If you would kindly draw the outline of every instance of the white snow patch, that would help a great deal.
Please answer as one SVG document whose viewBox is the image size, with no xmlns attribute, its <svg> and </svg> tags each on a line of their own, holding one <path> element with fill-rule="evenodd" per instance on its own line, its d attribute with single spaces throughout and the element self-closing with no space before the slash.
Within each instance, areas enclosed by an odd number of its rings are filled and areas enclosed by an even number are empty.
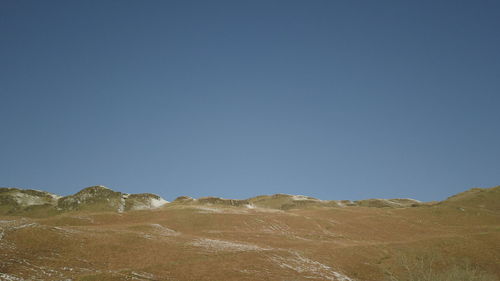
<svg viewBox="0 0 500 281">
<path fill-rule="evenodd" d="M 54 227 L 52 228 L 58 231 L 63 232 L 65 234 L 72 234 L 81 233 L 81 231 L 73 229 L 60 227 Z"/>
<path fill-rule="evenodd" d="M 378 199 L 388 204 L 389 205 L 394 205 L 394 204 L 399 206 L 403 205 L 401 203 L 390 201 L 392 200 L 384 199 Z"/>
<path fill-rule="evenodd" d="M 340 200 L 336 201 L 333 201 L 340 207 L 346 207 L 346 204 Z"/>
<path fill-rule="evenodd" d="M 176 231 L 163 226 L 159 224 L 151 224 L 151 226 L 155 229 L 157 233 L 163 236 L 176 236 L 180 235 L 180 233 Z"/>
<path fill-rule="evenodd" d="M 170 203 L 159 196 L 159 199 L 148 197 L 150 198 L 148 198 L 144 200 L 139 200 L 135 201 L 133 206 L 130 208 L 133 210 L 144 210 L 155 209 L 160 207 L 168 203 Z M 125 200 L 123 202 L 126 200 L 122 198 L 121 200 Z"/>
<path fill-rule="evenodd" d="M 265 248 L 250 244 L 233 242 L 206 238 L 202 238 L 190 243 L 191 245 L 204 248 L 209 250 L 216 251 L 228 251 L 232 252 L 247 251 L 257 251 L 272 250 L 269 248 Z"/>
<path fill-rule="evenodd" d="M 54 194 L 50 194 L 50 196 L 56 200 L 57 200 L 63 197 L 63 196 L 58 195 Z"/>
<path fill-rule="evenodd" d="M 406 200 L 417 203 L 421 203 L 423 202 L 416 199 L 410 198 L 396 198 L 394 199 L 390 199 L 393 200 Z"/>
<path fill-rule="evenodd" d="M 0 273 L 0 280 L 11 281 L 24 281 L 24 279 L 16 277 L 16 276 L 11 275 L 4 273 Z"/>
<path fill-rule="evenodd" d="M 216 208 L 207 207 L 203 206 L 196 206 L 195 208 L 199 210 L 203 210 L 199 213 L 222 213 L 223 211 L 223 210 Z"/>
<path fill-rule="evenodd" d="M 17 226 L 12 227 L 11 230 L 16 230 L 28 227 L 33 227 L 39 225 L 36 223 L 27 223 L 29 224 L 25 224 Z"/>
<path fill-rule="evenodd" d="M 64 197 L 62 196 L 61 196 L 48 192 L 41 190 L 36 189 L 32 189 L 32 190 L 40 192 L 48 195 L 57 200 L 58 199 Z"/>
<path fill-rule="evenodd" d="M 398 198 L 396 199 L 389 199 L 388 201 L 403 207 L 413 203 L 414 204 L 418 204 L 423 203 L 420 201 L 415 199 L 407 198 Z"/>
<path fill-rule="evenodd" d="M 46 198 L 35 196 L 34 196 L 20 192 L 16 192 L 12 194 L 13 199 L 19 204 L 23 206 L 40 205 L 42 205 L 49 202 L 45 199 Z"/>
<path fill-rule="evenodd" d="M 76 219 L 89 221 L 90 223 L 94 223 L 94 219 L 92 217 L 86 216 L 69 216 L 72 218 L 76 218 Z"/>
<path fill-rule="evenodd" d="M 302 195 L 292 195 L 292 199 L 296 201 L 307 200 L 312 200 L 312 199 L 306 196 Z"/>
<path fill-rule="evenodd" d="M 122 196 L 119 201 L 119 205 L 117 210 L 119 214 L 120 213 L 123 213 L 125 210 L 125 203 L 126 205 L 125 199 L 129 196 L 122 195 Z"/>
<path fill-rule="evenodd" d="M 244 206 L 247 208 L 250 209 L 255 209 L 255 206 L 252 204 L 248 204 Z"/>
<path fill-rule="evenodd" d="M 302 274 L 312 274 L 318 276 L 324 280 L 337 281 L 354 281 L 354 280 L 340 273 L 335 271 L 330 267 L 321 263 L 307 258 L 303 256 L 296 252 L 292 252 L 293 256 L 291 257 L 284 257 L 276 255 L 271 258 L 271 260 L 279 265 L 280 267 L 290 269 Z"/>
<path fill-rule="evenodd" d="M 132 277 L 135 279 L 139 278 L 139 280 L 154 280 L 155 276 L 153 274 L 145 272 L 131 272 Z"/>
<path fill-rule="evenodd" d="M 201 211 L 197 212 L 206 214 L 209 213 L 231 214 L 247 214 L 248 212 L 247 208 L 251 208 L 254 206 L 250 207 L 246 206 L 246 208 L 245 209 L 236 207 L 219 207 L 199 206 L 190 206 L 190 207 Z"/>
<path fill-rule="evenodd" d="M 152 208 L 158 208 L 168 203 L 170 203 L 164 199 L 160 197 L 159 198 L 159 199 L 152 198 L 150 204 Z"/>
</svg>

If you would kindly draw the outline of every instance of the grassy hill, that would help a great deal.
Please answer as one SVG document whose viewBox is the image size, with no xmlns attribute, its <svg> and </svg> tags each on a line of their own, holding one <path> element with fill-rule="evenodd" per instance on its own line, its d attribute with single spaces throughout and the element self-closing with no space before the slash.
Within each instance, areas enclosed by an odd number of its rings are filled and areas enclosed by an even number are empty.
<svg viewBox="0 0 500 281">
<path fill-rule="evenodd" d="M 495 187 L 487 188 L 473 188 L 464 192 L 454 195 L 445 200 L 440 204 L 451 206 L 455 206 L 464 208 L 485 209 L 496 211 L 500 211 L 500 185 Z"/>
<path fill-rule="evenodd" d="M 413 201 L 382 201 L 382 207 L 375 201 L 364 203 L 345 201 L 323 201 L 305 196 L 281 195 L 261 196 L 244 200 L 223 199 L 214 197 L 196 199 L 183 197 L 161 207 L 147 210 L 107 211 L 108 201 L 97 200 L 93 194 L 100 194 L 114 202 L 131 198 L 145 205 L 154 196 L 148 194 L 120 197 L 115 192 L 92 188 L 68 201 L 83 200 L 95 207 L 64 212 L 55 215 L 36 218 L 6 215 L 0 216 L 0 280 L 263 280 L 416 281 L 408 271 L 445 281 L 497 281 L 500 274 L 500 212 L 495 202 L 500 202 L 498 187 L 464 192 L 436 204 L 418 204 L 412 207 Z M 418 279 L 425 281 L 437 281 L 437 279 Z"/>
</svg>

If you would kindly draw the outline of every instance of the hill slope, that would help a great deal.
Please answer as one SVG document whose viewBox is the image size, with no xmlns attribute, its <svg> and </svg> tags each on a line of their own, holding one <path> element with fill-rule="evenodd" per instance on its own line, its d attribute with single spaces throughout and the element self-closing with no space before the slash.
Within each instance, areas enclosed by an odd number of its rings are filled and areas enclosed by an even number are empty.
<svg viewBox="0 0 500 281">
<path fill-rule="evenodd" d="M 500 213 L 492 203 L 500 201 L 498 187 L 478 192 L 473 190 L 433 205 L 423 204 L 413 207 L 382 208 L 366 207 L 344 201 L 323 201 L 305 196 L 273 195 L 234 201 L 212 197 L 196 199 L 184 197 L 154 209 L 136 210 L 127 203 L 151 207 L 152 194 L 128 195 L 99 187 L 92 187 L 58 202 L 72 210 L 39 218 L 30 218 L 18 216 L 0 216 L 0 280 L 230 280 L 289 280 L 386 281 L 388 272 L 396 276 L 404 276 L 404 268 L 399 264 L 400 258 L 434 256 L 438 262 L 434 269 L 439 272 L 456 265 L 468 262 L 468 267 L 486 274 L 488 281 L 498 280 L 500 273 Z M 117 206 L 124 206 L 123 213 L 118 213 Z M 71 207 L 78 201 L 82 204 L 77 208 Z M 477 195 L 487 193 L 489 198 Z M 294 208 L 287 208 L 288 204 L 294 204 Z M 56 206 L 48 198 L 50 206 Z"/>
<path fill-rule="evenodd" d="M 473 188 L 464 192 L 454 195 L 445 200 L 441 204 L 452 206 L 456 206 L 464 208 L 472 208 L 487 209 L 491 210 L 500 211 L 500 185 L 495 187 L 487 188 Z"/>
</svg>

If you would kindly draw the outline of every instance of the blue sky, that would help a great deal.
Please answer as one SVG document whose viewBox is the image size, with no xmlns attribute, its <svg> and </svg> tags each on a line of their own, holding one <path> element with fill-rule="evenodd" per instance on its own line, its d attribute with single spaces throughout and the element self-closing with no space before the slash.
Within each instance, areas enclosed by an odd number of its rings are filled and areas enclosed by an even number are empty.
<svg viewBox="0 0 500 281">
<path fill-rule="evenodd" d="M 276 193 L 304 194 L 325 199 L 348 199 L 410 197 L 422 200 L 438 200 L 472 187 L 500 185 L 500 2 L 496 1 L 124 1 L 6 1 L 0 2 L 0 185 L 40 189 L 67 195 L 87 186 L 101 184 L 125 192 L 153 192 L 171 200 L 180 195 L 237 198 Z"/>
</svg>

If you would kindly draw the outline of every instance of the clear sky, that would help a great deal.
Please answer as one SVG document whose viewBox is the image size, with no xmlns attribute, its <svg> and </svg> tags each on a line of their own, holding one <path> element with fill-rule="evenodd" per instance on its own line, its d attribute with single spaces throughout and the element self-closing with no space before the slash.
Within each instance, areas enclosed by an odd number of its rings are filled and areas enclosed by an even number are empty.
<svg viewBox="0 0 500 281">
<path fill-rule="evenodd" d="M 66 195 L 91 185 L 104 185 L 123 192 L 152 192 L 171 200 L 180 195 L 240 198 L 277 193 L 303 194 L 325 199 L 349 199 L 411 197 L 422 200 L 439 200 L 472 187 L 488 187 L 500 184 L 500 0 L 392 1 L 290 1 L 204 1 L 37 1 L 2 0 L 0 4 L 0 185 L 39 189 Z"/>
</svg>

